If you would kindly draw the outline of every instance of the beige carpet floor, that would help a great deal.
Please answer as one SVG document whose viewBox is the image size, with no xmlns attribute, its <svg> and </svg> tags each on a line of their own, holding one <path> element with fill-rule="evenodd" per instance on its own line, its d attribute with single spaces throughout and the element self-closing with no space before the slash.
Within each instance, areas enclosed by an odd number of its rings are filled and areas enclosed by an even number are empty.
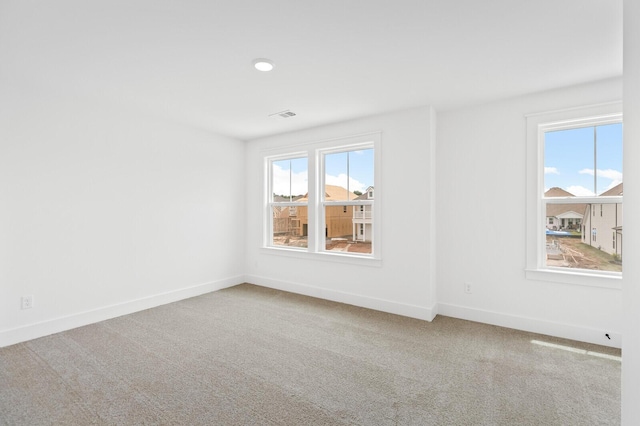
<svg viewBox="0 0 640 426">
<path fill-rule="evenodd" d="M 5 425 L 477 425 L 611 425 L 620 424 L 620 351 L 613 349 L 439 316 L 431 323 L 245 284 L 213 293 L 0 349 L 0 424 Z"/>
</svg>

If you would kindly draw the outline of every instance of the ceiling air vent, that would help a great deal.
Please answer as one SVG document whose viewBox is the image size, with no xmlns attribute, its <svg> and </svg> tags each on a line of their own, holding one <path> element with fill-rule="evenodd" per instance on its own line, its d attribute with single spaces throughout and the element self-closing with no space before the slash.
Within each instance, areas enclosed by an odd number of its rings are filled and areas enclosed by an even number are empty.
<svg viewBox="0 0 640 426">
<path fill-rule="evenodd" d="M 286 110 L 272 114 L 269 115 L 270 118 L 278 119 L 278 120 L 291 118 L 292 117 L 296 116 L 296 113 L 293 112 L 289 110 Z"/>
</svg>

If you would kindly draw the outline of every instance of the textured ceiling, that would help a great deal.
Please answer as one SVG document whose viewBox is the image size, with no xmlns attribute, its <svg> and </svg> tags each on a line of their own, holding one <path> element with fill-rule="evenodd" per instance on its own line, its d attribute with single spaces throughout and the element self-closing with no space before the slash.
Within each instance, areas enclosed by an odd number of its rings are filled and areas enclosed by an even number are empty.
<svg viewBox="0 0 640 426">
<path fill-rule="evenodd" d="M 244 140 L 394 110 L 429 104 L 441 110 L 622 75 L 622 0 L 489 0 L 347 1 L 256 0 L 210 1 L 108 0 L 4 1 L 0 2 L 0 87 L 24 87 L 112 104 L 160 116 Z M 268 74 L 252 69 L 253 58 L 270 57 L 277 67 Z M 289 108 L 298 116 L 278 121 L 267 116 Z"/>
</svg>

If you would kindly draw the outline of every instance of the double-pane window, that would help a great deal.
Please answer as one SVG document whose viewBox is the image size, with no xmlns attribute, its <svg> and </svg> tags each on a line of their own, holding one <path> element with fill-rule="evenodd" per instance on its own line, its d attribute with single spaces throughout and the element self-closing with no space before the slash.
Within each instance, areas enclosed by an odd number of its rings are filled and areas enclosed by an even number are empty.
<svg viewBox="0 0 640 426">
<path fill-rule="evenodd" d="M 567 124 L 551 126 L 542 129 L 544 136 L 544 192 L 542 203 L 547 224 L 545 231 L 545 253 L 542 260 L 547 267 L 622 272 L 622 199 L 623 185 L 622 162 L 622 124 L 617 117 L 612 123 L 610 117 L 600 122 L 594 119 L 592 125 L 575 127 Z M 598 233 L 613 234 L 614 245 L 599 241 Z M 587 233 L 582 229 L 591 229 Z"/>
<path fill-rule="evenodd" d="M 623 257 L 623 150 L 621 101 L 527 115 L 527 162 L 526 275 L 529 279 L 613 288 L 618 288 L 621 284 Z"/>
<path fill-rule="evenodd" d="M 376 190 L 375 180 L 376 164 L 380 160 L 376 155 L 376 145 L 379 141 L 379 134 L 305 145 L 305 150 L 266 157 L 267 195 L 266 235 L 265 247 L 285 249 L 290 251 L 333 254 L 350 256 L 379 258 L 379 234 L 377 218 L 378 207 L 375 200 Z"/>
<path fill-rule="evenodd" d="M 307 218 L 308 204 L 306 196 L 308 192 L 308 161 L 306 157 L 292 157 L 294 158 L 274 159 L 269 162 L 270 180 L 269 209 L 271 218 L 270 243 L 275 246 L 281 246 L 303 248 L 307 248 L 308 222 Z"/>
<path fill-rule="evenodd" d="M 371 254 L 372 250 L 374 219 L 373 215 L 374 167 L 374 148 L 369 148 L 344 150 L 336 152 L 332 150 L 322 153 L 322 160 L 324 183 L 324 190 L 321 194 L 322 214 L 321 219 L 324 223 L 325 235 L 324 250 Z"/>
</svg>

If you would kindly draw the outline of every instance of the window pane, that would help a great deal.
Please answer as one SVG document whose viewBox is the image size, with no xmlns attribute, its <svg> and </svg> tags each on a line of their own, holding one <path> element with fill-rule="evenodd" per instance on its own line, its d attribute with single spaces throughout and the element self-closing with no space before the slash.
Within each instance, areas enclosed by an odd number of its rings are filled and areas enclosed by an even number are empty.
<svg viewBox="0 0 640 426">
<path fill-rule="evenodd" d="M 559 188 L 575 196 L 587 196 L 600 195 L 622 182 L 622 123 L 555 131 L 545 133 L 544 180 L 545 192 L 553 188 Z"/>
<path fill-rule="evenodd" d="M 546 224 L 546 265 L 555 267 L 622 272 L 622 204 L 547 204 L 546 216 L 545 220 Z"/>
<path fill-rule="evenodd" d="M 308 224 L 307 205 L 295 206 L 272 206 L 273 228 L 273 245 L 282 246 L 305 248 L 307 247 Z"/>
<path fill-rule="evenodd" d="M 615 124 L 599 126 L 596 129 L 597 140 L 596 147 L 597 184 L 596 193 L 601 194 L 613 188 L 623 181 L 622 169 L 623 159 L 622 126 L 621 122 Z"/>
<path fill-rule="evenodd" d="M 548 132 L 545 133 L 544 159 L 544 187 L 545 192 L 552 188 L 560 188 L 575 196 L 595 196 L 593 171 L 594 167 L 594 127 L 581 128 Z"/>
<path fill-rule="evenodd" d="M 325 194 L 324 200 L 329 200 L 328 196 L 333 200 L 349 200 L 353 199 L 351 194 L 359 196 L 365 193 L 367 189 L 374 186 L 374 149 L 361 149 L 352 151 L 326 154 L 324 158 L 325 176 L 325 185 L 334 189 L 331 194 Z"/>
<path fill-rule="evenodd" d="M 276 161 L 272 161 L 272 177 L 274 201 L 296 201 L 296 199 L 306 195 L 308 191 L 308 165 L 307 158 L 296 158 Z"/>
<path fill-rule="evenodd" d="M 372 214 L 373 205 L 354 206 L 332 205 L 330 206 L 325 206 L 325 233 L 326 241 L 325 248 L 327 251 L 372 254 L 373 221 Z"/>
</svg>

